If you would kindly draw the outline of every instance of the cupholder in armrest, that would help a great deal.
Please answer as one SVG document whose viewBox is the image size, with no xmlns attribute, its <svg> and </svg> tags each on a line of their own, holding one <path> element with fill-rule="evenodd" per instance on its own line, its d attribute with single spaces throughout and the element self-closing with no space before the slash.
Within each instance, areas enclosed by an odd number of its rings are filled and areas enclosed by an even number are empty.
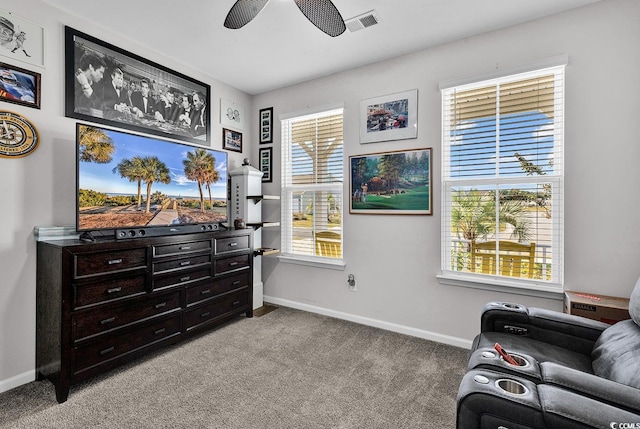
<svg viewBox="0 0 640 429">
<path fill-rule="evenodd" d="M 523 384 L 515 380 L 502 378 L 495 381 L 495 386 L 507 393 L 514 395 L 526 395 L 529 391 L 527 387 Z"/>
<path fill-rule="evenodd" d="M 500 372 L 506 374 L 510 374 L 523 377 L 536 383 L 541 382 L 541 375 L 538 363 L 533 357 L 527 355 L 509 352 L 519 365 L 514 365 L 507 362 L 492 348 L 480 348 L 471 354 L 468 364 L 468 370 L 484 368 Z"/>
<path fill-rule="evenodd" d="M 513 303 L 502 303 L 502 307 L 513 310 L 523 310 L 526 308 L 522 305 Z"/>
</svg>

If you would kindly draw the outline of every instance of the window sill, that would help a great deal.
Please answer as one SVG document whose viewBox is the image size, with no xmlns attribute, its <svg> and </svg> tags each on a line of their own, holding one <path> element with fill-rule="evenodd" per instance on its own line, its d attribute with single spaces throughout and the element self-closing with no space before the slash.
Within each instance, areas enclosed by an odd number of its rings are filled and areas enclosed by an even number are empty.
<svg viewBox="0 0 640 429">
<path fill-rule="evenodd" d="M 321 268 L 339 270 L 345 271 L 346 265 L 342 259 L 328 260 L 321 258 L 305 257 L 289 255 L 282 255 L 277 257 L 280 262 L 314 267 Z"/>
<path fill-rule="evenodd" d="M 518 281 L 489 276 L 483 277 L 448 273 L 444 273 L 436 276 L 440 284 L 493 291 L 557 300 L 563 300 L 563 289 L 561 284 L 550 284 L 524 280 Z"/>
</svg>

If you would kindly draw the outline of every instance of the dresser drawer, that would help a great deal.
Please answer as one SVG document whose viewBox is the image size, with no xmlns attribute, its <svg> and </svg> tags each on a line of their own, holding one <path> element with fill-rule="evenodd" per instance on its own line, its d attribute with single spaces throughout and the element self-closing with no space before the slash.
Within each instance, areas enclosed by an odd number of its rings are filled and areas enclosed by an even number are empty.
<svg viewBox="0 0 640 429">
<path fill-rule="evenodd" d="M 73 308 L 75 309 L 95 304 L 109 302 L 120 298 L 133 296 L 145 293 L 146 279 L 146 273 L 123 278 L 111 279 L 92 283 L 74 284 L 74 301 Z"/>
<path fill-rule="evenodd" d="M 250 254 L 239 255 L 230 257 L 220 258 L 215 260 L 215 275 L 223 274 L 229 272 L 246 268 L 250 266 L 250 260 L 253 256 Z"/>
<path fill-rule="evenodd" d="M 206 251 L 211 252 L 212 248 L 212 240 L 203 240 L 199 241 L 194 241 L 175 244 L 153 246 L 153 257 L 160 257 L 172 255 L 179 255 Z"/>
<path fill-rule="evenodd" d="M 215 240 L 215 254 L 222 254 L 241 250 L 245 250 L 249 248 L 249 236 L 239 236 L 237 237 L 233 237 L 218 239 Z"/>
<path fill-rule="evenodd" d="M 225 293 L 244 288 L 248 288 L 249 284 L 249 272 L 247 272 L 229 277 L 218 279 L 214 281 L 196 285 L 187 288 L 186 295 L 186 300 L 187 306 L 192 305 L 196 303 L 216 296 Z"/>
<path fill-rule="evenodd" d="M 72 315 L 72 340 L 76 341 L 111 330 L 142 320 L 165 313 L 180 310 L 180 290 L 175 292 L 157 296 L 150 298 L 139 299 L 125 304 L 115 305 L 106 305 L 94 308 L 90 310 L 83 310 L 76 312 Z"/>
<path fill-rule="evenodd" d="M 203 269 L 205 270 L 200 270 L 178 273 L 174 275 L 164 276 L 158 277 L 153 279 L 153 290 L 157 290 L 172 287 L 179 286 L 211 278 L 211 269 Z"/>
<path fill-rule="evenodd" d="M 137 330 L 120 335 L 112 336 L 104 340 L 92 344 L 85 347 L 78 347 L 74 348 L 74 366 L 73 373 L 74 375 L 86 370 L 143 347 L 173 336 L 180 334 L 181 330 L 180 315 L 176 316 L 150 324 L 146 324 Z"/>
<path fill-rule="evenodd" d="M 185 312 L 185 329 L 190 330 L 202 324 L 235 312 L 248 308 L 249 304 L 248 299 L 249 295 L 248 291 L 231 294 L 219 300 L 214 300 L 210 303 Z"/>
<path fill-rule="evenodd" d="M 107 273 L 138 268 L 146 268 L 147 264 L 146 249 L 144 248 L 126 250 L 89 253 L 83 253 L 75 255 L 75 270 L 74 277 L 98 276 Z"/>
<path fill-rule="evenodd" d="M 208 255 L 194 256 L 169 261 L 159 262 L 153 262 L 153 273 L 158 274 L 191 269 L 197 267 L 207 266 L 211 264 L 212 254 L 206 254 Z"/>
</svg>

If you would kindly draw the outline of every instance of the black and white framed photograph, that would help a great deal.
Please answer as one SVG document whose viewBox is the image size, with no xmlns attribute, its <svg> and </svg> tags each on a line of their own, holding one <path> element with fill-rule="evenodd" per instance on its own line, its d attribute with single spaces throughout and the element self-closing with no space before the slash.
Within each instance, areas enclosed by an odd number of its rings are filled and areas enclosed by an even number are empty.
<svg viewBox="0 0 640 429">
<path fill-rule="evenodd" d="M 45 35 L 44 28 L 38 24 L 17 16 L 8 11 L 0 9 L 0 55 L 19 61 L 44 68 L 44 41 Z"/>
<path fill-rule="evenodd" d="M 29 107 L 40 109 L 41 79 L 41 74 L 0 62 L 0 101 L 4 101 Z"/>
<path fill-rule="evenodd" d="M 264 148 L 259 148 L 259 170 L 263 173 L 262 182 L 272 182 L 272 170 L 273 162 L 272 164 L 273 148 L 271 147 Z"/>
<path fill-rule="evenodd" d="M 244 108 L 240 105 L 229 100 L 221 99 L 220 110 L 220 122 L 223 127 L 227 127 L 237 129 L 241 131 L 245 130 L 245 125 L 246 121 L 245 116 L 245 112 Z"/>
<path fill-rule="evenodd" d="M 259 122 L 260 138 L 259 140 L 260 144 L 266 144 L 273 143 L 273 106 L 268 108 L 264 108 L 259 111 Z"/>
<path fill-rule="evenodd" d="M 210 86 L 194 79 L 69 27 L 65 27 L 65 95 L 65 115 L 69 117 L 209 146 L 211 145 L 210 104 Z"/>
<path fill-rule="evenodd" d="M 418 126 L 417 119 L 417 89 L 362 100 L 360 104 L 360 143 L 367 143 L 416 138 Z"/>
<path fill-rule="evenodd" d="M 223 128 L 222 132 L 223 138 L 223 149 L 238 152 L 242 152 L 242 133 L 234 130 Z"/>
</svg>

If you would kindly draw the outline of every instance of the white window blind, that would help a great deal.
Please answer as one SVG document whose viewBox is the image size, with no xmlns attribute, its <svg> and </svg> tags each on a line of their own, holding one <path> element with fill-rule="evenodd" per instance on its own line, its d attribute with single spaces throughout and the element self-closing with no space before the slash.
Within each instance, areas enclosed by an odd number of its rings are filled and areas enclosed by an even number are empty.
<svg viewBox="0 0 640 429">
<path fill-rule="evenodd" d="M 282 178 L 281 203 L 282 211 L 281 234 L 281 251 L 284 256 L 294 257 L 338 260 L 342 260 L 343 148 L 343 117 L 342 108 L 315 114 L 290 118 L 282 121 Z"/>
<path fill-rule="evenodd" d="M 443 150 L 442 175 L 443 190 L 442 247 L 442 275 L 464 276 L 490 283 L 492 278 L 527 287 L 538 285 L 557 286 L 563 282 L 563 213 L 564 65 L 450 88 L 442 89 Z"/>
</svg>

